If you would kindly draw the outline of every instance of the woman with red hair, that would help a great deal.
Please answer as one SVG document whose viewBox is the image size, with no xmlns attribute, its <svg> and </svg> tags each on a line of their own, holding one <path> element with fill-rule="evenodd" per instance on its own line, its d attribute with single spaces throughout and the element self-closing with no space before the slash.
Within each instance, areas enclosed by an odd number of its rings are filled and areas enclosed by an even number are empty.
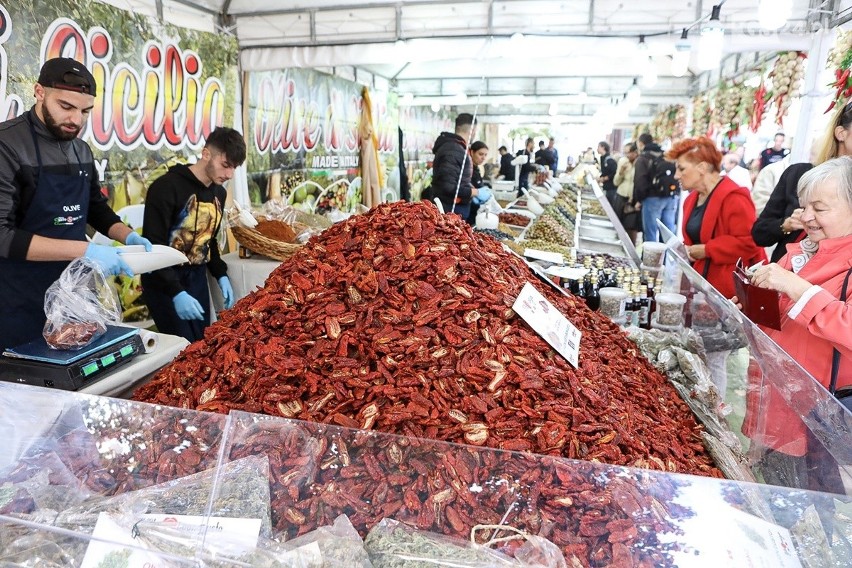
<svg viewBox="0 0 852 568">
<path fill-rule="evenodd" d="M 738 258 L 748 265 L 767 259 L 763 250 L 755 244 L 750 232 L 756 218 L 756 212 L 748 190 L 739 186 L 726 176 L 720 176 L 722 154 L 707 137 L 682 140 L 666 153 L 666 158 L 677 163 L 675 177 L 684 189 L 690 192 L 684 202 L 682 229 L 687 250 L 694 267 L 704 278 L 727 298 L 734 296 L 733 272 Z"/>
</svg>

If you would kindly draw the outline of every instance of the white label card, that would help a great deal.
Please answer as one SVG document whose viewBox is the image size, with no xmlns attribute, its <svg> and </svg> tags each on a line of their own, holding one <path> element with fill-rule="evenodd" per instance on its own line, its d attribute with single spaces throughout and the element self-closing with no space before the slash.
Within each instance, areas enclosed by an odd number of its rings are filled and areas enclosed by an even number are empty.
<svg viewBox="0 0 852 568">
<path fill-rule="evenodd" d="M 513 310 L 525 321 L 561 355 L 576 368 L 579 364 L 579 353 L 581 333 L 573 324 L 530 283 L 526 283 L 513 305 Z"/>
<path fill-rule="evenodd" d="M 206 530 L 206 543 L 210 549 L 236 556 L 250 552 L 256 547 L 261 525 L 261 519 L 252 519 L 180 515 L 146 514 L 138 518 L 145 523 L 139 525 L 140 538 L 131 530 L 119 523 L 117 517 L 105 512 L 100 512 L 92 536 L 101 540 L 92 540 L 87 549 L 80 568 L 97 568 L 108 562 L 121 558 L 124 565 L 130 568 L 165 568 L 173 565 L 168 559 L 169 555 L 161 556 L 144 538 L 145 530 L 169 535 L 175 542 L 181 542 L 190 549 L 201 544 L 201 534 Z"/>
<path fill-rule="evenodd" d="M 549 262 L 560 265 L 564 264 L 564 259 L 563 254 L 527 248 L 524 251 L 524 256 L 526 257 Z"/>
</svg>

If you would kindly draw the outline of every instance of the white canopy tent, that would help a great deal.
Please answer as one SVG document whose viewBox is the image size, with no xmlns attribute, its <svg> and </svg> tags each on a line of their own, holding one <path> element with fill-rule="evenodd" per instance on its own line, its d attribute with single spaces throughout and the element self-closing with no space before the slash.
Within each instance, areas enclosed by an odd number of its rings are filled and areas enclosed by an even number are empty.
<svg viewBox="0 0 852 568">
<path fill-rule="evenodd" d="M 559 115 L 563 121 L 588 120 L 598 106 L 621 100 L 636 78 L 655 73 L 656 82 L 641 84 L 640 105 L 632 111 L 626 122 L 646 121 L 660 106 L 684 101 L 698 89 L 697 44 L 715 3 L 720 5 L 720 22 L 725 28 L 724 56 L 736 60 L 736 70 L 747 68 L 774 51 L 812 49 L 814 33 L 845 21 L 850 0 L 791 0 L 790 18 L 778 32 L 760 27 L 759 0 L 656 0 L 638 3 L 610 0 L 300 0 L 269 2 L 257 0 L 108 0 L 112 4 L 161 17 L 172 24 L 214 28 L 238 37 L 243 71 L 304 67 L 333 71 L 347 66 L 356 69 L 347 73 L 367 82 L 374 79 L 406 96 L 405 104 L 446 105 L 469 111 L 475 107 L 485 122 L 520 113 L 531 119 Z M 672 57 L 685 46 L 691 46 L 689 68 L 681 77 L 672 74 Z M 777 11 L 784 1 L 768 0 L 768 5 Z M 684 28 L 688 30 L 686 42 L 680 38 Z"/>
</svg>

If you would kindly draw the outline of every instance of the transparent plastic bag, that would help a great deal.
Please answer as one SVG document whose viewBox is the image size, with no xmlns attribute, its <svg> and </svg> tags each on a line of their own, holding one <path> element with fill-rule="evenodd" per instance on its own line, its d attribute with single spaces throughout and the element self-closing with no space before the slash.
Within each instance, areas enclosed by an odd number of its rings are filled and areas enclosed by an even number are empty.
<svg viewBox="0 0 852 568">
<path fill-rule="evenodd" d="M 460 568 L 497 567 L 510 567 L 517 566 L 511 558 L 503 554 L 479 545 L 442 535 L 419 530 L 392 519 L 384 519 L 370 531 L 364 542 L 374 568 L 431 568 L 450 565 Z"/>
<path fill-rule="evenodd" d="M 487 525 L 475 527 L 473 533 L 478 529 L 491 532 L 490 540 L 483 545 L 438 534 L 419 530 L 394 520 L 386 518 L 373 528 L 363 542 L 375 568 L 431 568 L 441 566 L 452 566 L 460 568 L 497 568 L 502 567 L 525 568 L 566 568 L 566 562 L 560 550 L 552 543 L 544 538 L 526 534 L 509 526 L 499 525 Z M 519 547 L 508 546 L 506 550 L 511 550 L 514 558 L 488 546 L 509 543 L 514 544 L 524 541 Z M 510 531 L 508 537 L 504 536 L 505 531 Z"/>
<path fill-rule="evenodd" d="M 266 457 L 249 457 L 230 462 L 217 469 L 211 469 L 153 486 L 108 498 L 89 500 L 76 507 L 62 511 L 56 518 L 55 525 L 83 532 L 91 532 L 101 512 L 114 513 L 196 515 L 204 515 L 209 511 L 212 516 L 261 519 L 261 537 L 272 537 L 270 510 L 269 477 L 269 465 Z M 215 494 L 209 502 L 215 487 Z"/>
<path fill-rule="evenodd" d="M 297 221 L 298 210 L 293 207 L 286 202 L 280 199 L 272 199 L 265 202 L 262 207 L 261 214 L 269 219 L 277 220 L 291 225 Z"/>
<path fill-rule="evenodd" d="M 119 301 L 114 289 L 109 284 L 107 277 L 98 264 L 88 259 L 82 257 L 73 260 L 62 273 L 59 279 L 50 286 L 45 294 L 44 309 L 47 318 L 43 331 L 43 336 L 50 348 L 60 350 L 78 350 L 104 334 L 108 324 L 117 324 L 121 319 L 121 310 Z"/>
<path fill-rule="evenodd" d="M 351 523 L 346 515 L 340 515 L 334 521 L 332 525 L 322 527 L 284 543 L 292 555 L 298 555 L 304 558 L 313 550 L 318 550 L 321 563 L 317 564 L 318 568 L 325 566 L 344 566 L 354 568 L 371 568 L 372 565 L 362 539 Z"/>
</svg>

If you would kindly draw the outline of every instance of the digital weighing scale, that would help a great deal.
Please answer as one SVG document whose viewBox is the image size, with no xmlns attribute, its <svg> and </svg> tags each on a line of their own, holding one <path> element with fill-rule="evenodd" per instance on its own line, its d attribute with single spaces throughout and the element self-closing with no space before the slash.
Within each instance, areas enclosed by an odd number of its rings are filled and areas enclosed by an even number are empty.
<svg viewBox="0 0 852 568">
<path fill-rule="evenodd" d="M 28 343 L 5 350 L 0 358 L 0 380 L 10 382 L 75 391 L 101 379 L 109 373 L 127 363 L 137 355 L 144 352 L 144 346 L 138 329 L 126 327 L 108 325 L 106 333 L 95 341 L 79 350 L 57 350 L 49 348 L 45 340 L 41 337 Z"/>
</svg>

